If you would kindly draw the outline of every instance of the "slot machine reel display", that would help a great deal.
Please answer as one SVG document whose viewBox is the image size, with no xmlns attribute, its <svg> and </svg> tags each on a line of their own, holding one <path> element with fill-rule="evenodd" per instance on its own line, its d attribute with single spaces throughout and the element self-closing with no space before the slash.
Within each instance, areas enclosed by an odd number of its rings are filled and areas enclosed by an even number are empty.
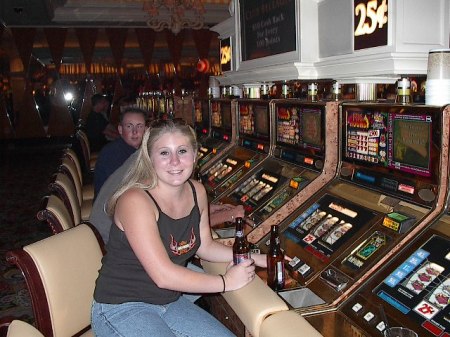
<svg viewBox="0 0 450 337">
<path fill-rule="evenodd" d="M 325 308 L 334 307 L 345 299 L 350 292 L 374 272 L 374 266 L 384 259 L 386 255 L 400 250 L 407 242 L 410 236 L 423 232 L 442 211 L 445 200 L 447 178 L 449 109 L 427 106 L 405 106 L 385 104 L 367 104 L 345 103 L 341 105 L 341 165 L 339 176 L 280 224 L 282 245 L 287 255 L 293 259 L 286 268 L 297 286 L 305 287 L 324 302 L 320 306 L 296 308 L 304 313 L 316 312 Z M 259 245 L 263 251 L 267 250 L 266 239 L 262 239 Z"/>
<path fill-rule="evenodd" d="M 238 122 L 238 144 L 234 146 L 223 156 L 218 160 L 214 161 L 205 172 L 202 171 L 201 177 L 209 197 L 212 201 L 219 196 L 229 187 L 232 181 L 237 181 L 244 174 L 257 165 L 268 156 L 270 149 L 270 119 L 269 102 L 261 100 L 238 100 L 236 102 L 239 115 Z M 212 116 L 212 126 L 216 123 L 214 114 Z"/>
<path fill-rule="evenodd" d="M 228 99 L 199 100 L 199 99 L 194 101 L 194 114 L 195 128 L 200 145 L 198 153 L 197 165 L 197 169 L 201 171 L 217 158 L 219 158 L 227 148 L 231 147 L 235 140 L 233 134 L 233 120 L 235 115 L 233 101 Z"/>
<path fill-rule="evenodd" d="M 259 166 L 241 177 L 238 182 L 234 177 L 222 185 L 227 191 L 218 201 L 222 203 L 243 204 L 246 211 L 248 224 L 255 228 L 295 196 L 306 186 L 320 175 L 324 166 L 325 156 L 325 117 L 327 110 L 327 105 L 323 102 L 317 103 L 297 102 L 290 100 L 273 100 L 271 104 L 275 116 L 274 145 L 272 155 Z M 337 113 L 336 118 L 333 122 L 337 122 Z"/>
</svg>

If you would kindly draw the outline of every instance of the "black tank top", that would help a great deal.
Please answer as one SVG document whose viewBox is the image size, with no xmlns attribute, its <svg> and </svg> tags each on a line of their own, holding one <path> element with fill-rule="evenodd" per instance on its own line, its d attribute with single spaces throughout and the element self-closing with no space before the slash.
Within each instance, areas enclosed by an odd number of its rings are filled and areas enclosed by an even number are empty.
<svg viewBox="0 0 450 337">
<path fill-rule="evenodd" d="M 155 304 L 166 304 L 178 300 L 181 292 L 158 288 L 148 275 L 133 252 L 124 232 L 112 224 L 109 241 L 106 247 L 107 253 L 103 258 L 102 264 L 96 284 L 94 295 L 95 300 L 100 303 L 118 304 L 128 302 L 143 302 Z M 160 207 L 150 193 L 146 191 L 155 203 L 159 213 L 159 218 L 157 223 L 161 239 L 168 255 L 172 262 L 178 265 L 186 266 L 188 261 L 194 256 L 201 243 L 199 230 L 200 216 L 195 189 L 191 181 L 187 181 L 193 190 L 194 206 L 189 215 L 179 219 L 174 219 L 162 212 Z"/>
</svg>

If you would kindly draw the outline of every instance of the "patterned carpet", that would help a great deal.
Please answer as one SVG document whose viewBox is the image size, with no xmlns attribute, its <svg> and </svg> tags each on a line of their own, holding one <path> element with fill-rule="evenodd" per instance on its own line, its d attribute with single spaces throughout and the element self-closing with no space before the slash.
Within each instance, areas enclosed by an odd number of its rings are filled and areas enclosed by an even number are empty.
<svg viewBox="0 0 450 337">
<path fill-rule="evenodd" d="M 0 273 L 0 318 L 9 317 L 18 318 L 33 323 L 33 317 L 29 295 L 23 278 L 19 270 L 8 264 L 5 259 L 5 253 L 9 250 L 17 248 L 51 235 L 50 229 L 35 218 L 41 204 L 41 199 L 47 194 L 49 182 L 59 163 L 63 148 L 68 145 L 61 141 L 57 142 L 48 140 L 35 140 L 31 145 L 31 141 L 12 144 L 1 144 L 0 151 Z"/>
</svg>

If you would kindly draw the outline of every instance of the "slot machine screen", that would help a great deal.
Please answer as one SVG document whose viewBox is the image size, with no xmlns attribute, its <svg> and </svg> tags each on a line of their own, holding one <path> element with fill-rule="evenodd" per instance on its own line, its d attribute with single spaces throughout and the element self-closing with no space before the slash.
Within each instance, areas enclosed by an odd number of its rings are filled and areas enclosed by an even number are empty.
<svg viewBox="0 0 450 337">
<path fill-rule="evenodd" d="M 195 112 L 194 116 L 195 118 L 195 123 L 204 127 L 207 127 L 209 123 L 209 105 L 208 101 L 199 100 L 194 102 Z"/>
<path fill-rule="evenodd" d="M 232 125 L 231 107 L 231 103 L 224 103 L 221 105 L 222 125 L 223 127 L 227 129 L 231 129 Z"/>
<path fill-rule="evenodd" d="M 209 105 L 207 101 L 202 101 L 201 104 L 201 115 L 202 121 L 205 124 L 207 124 L 209 120 Z"/>
<path fill-rule="evenodd" d="M 254 110 L 255 108 L 255 113 L 256 117 L 255 122 L 255 133 L 257 137 L 267 139 L 270 137 L 270 124 L 269 119 L 268 106 L 265 106 L 255 105 Z"/>
<path fill-rule="evenodd" d="M 239 107 L 239 117 L 240 131 L 242 134 L 249 135 L 253 135 L 255 131 L 255 115 L 253 110 L 253 106 L 250 104 L 240 104 Z"/>
<path fill-rule="evenodd" d="M 391 153 L 389 154 L 390 164 L 389 166 L 393 166 L 403 171 L 425 176 L 430 176 L 430 155 L 431 133 L 431 117 L 425 116 L 404 116 L 391 114 L 393 129 L 393 145 Z"/>
<path fill-rule="evenodd" d="M 421 114 L 402 114 L 389 112 L 356 110 L 348 109 L 346 116 L 346 147 L 344 153 L 345 158 L 367 163 L 371 166 L 383 167 L 397 171 L 427 177 L 431 175 L 432 116 Z"/>
<path fill-rule="evenodd" d="M 301 133 L 303 137 L 304 144 L 307 144 L 312 147 L 318 148 L 322 148 L 321 125 L 321 114 L 320 109 L 303 109 L 301 116 L 302 120 L 301 127 Z"/>
<path fill-rule="evenodd" d="M 220 103 L 218 102 L 211 102 L 211 123 L 212 127 L 221 128 L 222 126 L 222 115 L 220 109 Z"/>
<path fill-rule="evenodd" d="M 324 112 L 323 112 L 322 108 L 296 106 L 280 106 L 277 107 L 277 120 L 276 124 L 277 130 L 277 142 L 281 145 L 285 145 L 299 149 L 323 150 L 324 146 L 324 136 L 322 130 L 322 120 Z"/>
</svg>

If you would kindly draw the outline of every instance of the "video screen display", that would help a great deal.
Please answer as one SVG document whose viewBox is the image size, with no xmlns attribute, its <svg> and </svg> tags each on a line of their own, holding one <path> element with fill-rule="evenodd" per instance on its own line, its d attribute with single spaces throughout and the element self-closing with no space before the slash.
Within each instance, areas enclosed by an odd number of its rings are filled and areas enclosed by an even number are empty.
<svg viewBox="0 0 450 337">
<path fill-rule="evenodd" d="M 230 129 L 232 126 L 231 106 L 231 103 L 222 103 L 221 106 L 222 122 L 222 126 L 225 128 Z"/>
<path fill-rule="evenodd" d="M 403 117 L 402 115 L 391 115 L 393 118 L 393 140 L 392 155 L 393 165 L 398 166 L 404 170 L 411 171 L 418 174 L 423 173 L 427 176 L 430 174 L 430 154 L 431 132 L 431 120 L 427 122 L 427 118 L 420 117 L 419 120 L 409 118 L 410 116 Z"/>
<path fill-rule="evenodd" d="M 269 120 L 270 116 L 269 111 L 269 107 L 266 103 L 265 105 L 250 103 L 241 103 L 239 106 L 239 115 L 240 133 L 244 135 L 248 135 L 254 137 L 268 139 L 270 136 L 270 125 Z"/>
<path fill-rule="evenodd" d="M 198 100 L 197 99 L 194 103 L 194 111 L 195 123 L 204 125 L 208 123 L 209 117 L 209 106 L 208 101 Z"/>
<path fill-rule="evenodd" d="M 314 107 L 304 107 L 295 105 L 291 106 L 277 106 L 276 113 L 277 142 L 299 148 L 303 148 L 321 150 L 324 146 L 324 137 L 322 131 L 322 109 Z"/>
<path fill-rule="evenodd" d="M 255 132 L 257 137 L 268 138 L 270 137 L 270 130 L 269 113 L 268 111 L 269 107 L 267 106 L 255 105 L 256 120 L 255 121 Z"/>
<path fill-rule="evenodd" d="M 212 127 L 214 127 L 218 128 L 222 127 L 222 117 L 220 109 L 220 103 L 215 101 L 214 101 L 212 102 L 211 103 L 211 123 Z"/>
<path fill-rule="evenodd" d="M 344 157 L 384 167 L 427 177 L 431 176 L 431 160 L 432 116 L 420 114 L 402 114 L 390 112 L 355 110 L 348 109 L 346 113 L 346 134 L 344 138 L 346 145 L 344 151 Z"/>
<path fill-rule="evenodd" d="M 253 105 L 249 104 L 240 104 L 239 107 L 239 125 L 240 133 L 249 135 L 253 135 L 255 130 L 255 114 L 253 110 Z"/>
</svg>

